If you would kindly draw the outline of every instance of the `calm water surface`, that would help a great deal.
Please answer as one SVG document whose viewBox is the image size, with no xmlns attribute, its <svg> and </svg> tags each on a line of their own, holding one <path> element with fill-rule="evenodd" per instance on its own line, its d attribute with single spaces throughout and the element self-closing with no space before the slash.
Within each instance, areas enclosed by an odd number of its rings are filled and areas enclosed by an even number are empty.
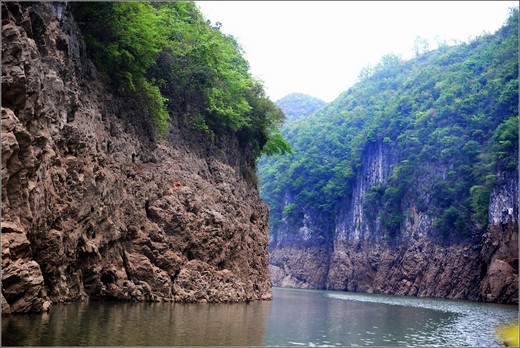
<svg viewBox="0 0 520 348">
<path fill-rule="evenodd" d="M 423 299 L 324 291 L 285 289 L 274 288 L 272 301 L 263 301 L 244 304 L 109 303 L 105 302 L 53 305 L 49 313 L 34 315 L 15 315 L 2 318 L 2 346 L 18 346 L 22 345 L 51 346 L 55 345 L 126 346 L 224 345 L 259 346 L 368 346 L 501 346 L 501 341 L 493 334 L 496 325 L 518 319 L 518 306 L 496 305 L 470 302 Z"/>
</svg>

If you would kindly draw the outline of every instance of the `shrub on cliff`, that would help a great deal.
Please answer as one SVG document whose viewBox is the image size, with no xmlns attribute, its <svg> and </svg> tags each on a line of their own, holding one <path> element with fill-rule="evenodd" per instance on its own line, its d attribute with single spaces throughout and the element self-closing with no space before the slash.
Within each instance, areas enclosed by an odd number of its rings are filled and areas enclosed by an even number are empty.
<svg viewBox="0 0 520 348">
<path fill-rule="evenodd" d="M 86 39 L 90 56 L 103 76 L 115 86 L 137 94 L 143 104 L 150 113 L 159 133 L 165 133 L 171 112 L 191 127 L 212 134 L 239 133 L 241 139 L 251 145 L 255 156 L 260 155 L 267 143 L 267 152 L 287 152 L 288 144 L 280 140 L 276 128 L 283 122 L 284 114 L 265 96 L 262 84 L 251 76 L 248 63 L 243 57 L 242 49 L 233 37 L 220 32 L 219 25 L 211 26 L 192 2 L 78 2 L 75 7 L 75 16 Z"/>
</svg>

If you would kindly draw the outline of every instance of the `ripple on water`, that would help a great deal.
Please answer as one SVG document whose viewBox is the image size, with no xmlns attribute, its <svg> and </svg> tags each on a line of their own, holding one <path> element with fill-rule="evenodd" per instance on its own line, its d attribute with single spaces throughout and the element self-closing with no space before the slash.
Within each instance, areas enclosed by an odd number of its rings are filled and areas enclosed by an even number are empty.
<svg viewBox="0 0 520 348">
<path fill-rule="evenodd" d="M 448 318 L 442 319 L 440 323 L 435 319 L 427 319 L 422 329 L 418 331 L 413 328 L 409 328 L 409 333 L 404 336 L 405 340 L 400 340 L 395 343 L 402 345 L 440 345 L 463 346 L 502 346 L 501 341 L 496 337 L 495 330 L 498 325 L 517 320 L 519 307 L 461 301 L 416 298 L 388 296 L 342 293 L 327 293 L 328 297 L 342 300 L 353 301 L 419 308 L 452 314 Z M 385 335 L 381 341 L 385 342 L 396 342 Z"/>
</svg>

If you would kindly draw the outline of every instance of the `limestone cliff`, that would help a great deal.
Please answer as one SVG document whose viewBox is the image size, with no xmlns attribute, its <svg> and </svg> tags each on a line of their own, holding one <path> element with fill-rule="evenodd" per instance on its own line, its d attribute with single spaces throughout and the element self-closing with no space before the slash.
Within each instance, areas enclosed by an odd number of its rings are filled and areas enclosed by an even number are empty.
<svg viewBox="0 0 520 348">
<path fill-rule="evenodd" d="M 353 184 L 351 199 L 344 202 L 340 211 L 330 226 L 320 220 L 315 211 L 305 211 L 296 231 L 287 220 L 271 233 L 269 245 L 271 277 L 275 286 L 340 290 L 359 292 L 470 300 L 503 303 L 518 303 L 518 171 L 502 173 L 500 183 L 491 193 L 489 208 L 489 226 L 485 234 L 456 238 L 446 238 L 434 232 L 434 218 L 422 212 L 417 206 L 417 200 L 409 198 L 402 201 L 408 216 L 397 238 L 385 238 L 378 219 L 370 219 L 363 208 L 366 194 L 372 186 L 386 182 L 397 157 L 387 145 L 380 143 L 375 145 L 365 153 L 360 172 Z M 426 170 L 432 175 L 447 169 L 432 166 Z M 295 199 L 287 194 L 285 205 L 289 204 Z M 426 194 L 422 204 L 431 204 Z M 426 181 L 431 179 L 427 175 L 419 180 Z"/>
<path fill-rule="evenodd" d="M 169 134 L 160 141 L 154 140 L 150 127 L 139 115 L 144 112 L 137 102 L 105 87 L 87 56 L 85 46 L 67 3 L 2 3 L 2 312 L 38 312 L 46 309 L 51 303 L 92 299 L 108 299 L 138 301 L 232 302 L 271 298 L 271 283 L 268 273 L 268 208 L 258 195 L 258 189 L 243 179 L 243 169 L 254 166 L 249 149 L 240 147 L 236 138 L 206 139 L 174 118 Z"/>
</svg>

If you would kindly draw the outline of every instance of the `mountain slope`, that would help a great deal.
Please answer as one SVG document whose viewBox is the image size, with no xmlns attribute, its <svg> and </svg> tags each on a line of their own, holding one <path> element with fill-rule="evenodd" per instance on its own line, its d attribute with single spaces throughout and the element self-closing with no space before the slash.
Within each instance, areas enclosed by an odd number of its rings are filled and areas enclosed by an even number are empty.
<svg viewBox="0 0 520 348">
<path fill-rule="evenodd" d="M 517 268 L 517 241 L 518 133 L 518 12 L 514 11 L 506 23 L 498 32 L 455 47 L 443 47 L 406 62 L 390 54 L 371 71 L 365 71 L 360 82 L 312 115 L 288 125 L 284 131 L 294 154 L 270 160 L 260 171 L 261 194 L 270 207 L 270 258 L 273 282 L 280 285 L 510 302 L 518 301 L 518 287 L 514 281 Z M 494 269 L 500 262 L 492 259 L 494 252 L 485 248 L 491 238 L 499 239 L 507 252 L 500 252 L 507 270 L 499 281 Z M 495 285 L 488 285 L 491 276 Z M 494 287 L 491 295 L 485 292 Z"/>
</svg>

